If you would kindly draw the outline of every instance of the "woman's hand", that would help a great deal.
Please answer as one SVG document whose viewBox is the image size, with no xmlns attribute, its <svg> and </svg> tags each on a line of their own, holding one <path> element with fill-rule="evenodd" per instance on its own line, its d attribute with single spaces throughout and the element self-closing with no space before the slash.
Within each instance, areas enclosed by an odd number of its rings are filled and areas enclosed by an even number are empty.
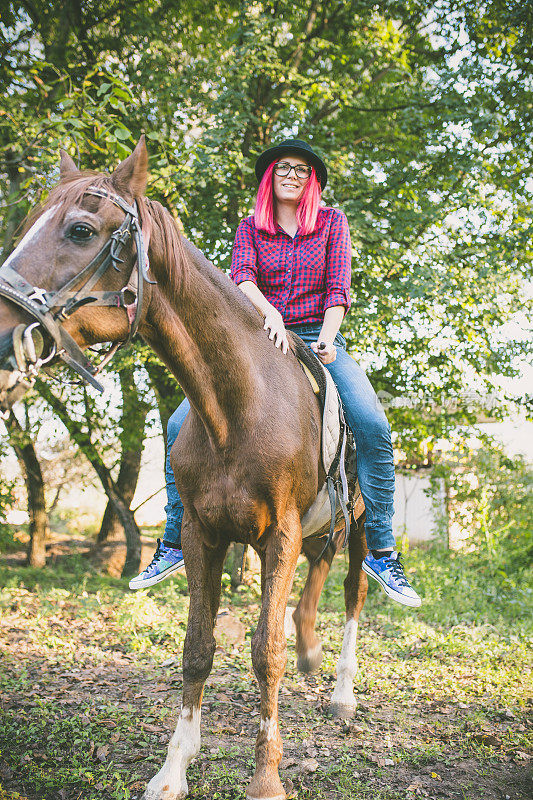
<svg viewBox="0 0 533 800">
<path fill-rule="evenodd" d="M 334 344 L 326 343 L 322 341 L 314 342 L 309 346 L 318 357 L 321 363 L 326 364 L 332 363 L 336 358 L 336 348 Z"/>
<path fill-rule="evenodd" d="M 269 331 L 269 339 L 274 340 L 276 348 L 280 348 L 285 355 L 288 351 L 289 343 L 282 316 L 278 310 L 271 306 L 271 308 L 267 310 L 265 317 L 264 330 Z"/>
</svg>

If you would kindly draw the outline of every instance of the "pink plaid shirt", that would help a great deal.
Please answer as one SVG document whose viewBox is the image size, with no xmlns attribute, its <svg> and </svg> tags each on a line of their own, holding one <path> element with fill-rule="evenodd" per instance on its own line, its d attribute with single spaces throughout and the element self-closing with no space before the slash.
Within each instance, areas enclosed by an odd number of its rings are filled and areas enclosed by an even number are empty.
<svg viewBox="0 0 533 800">
<path fill-rule="evenodd" d="M 327 207 L 319 209 L 315 228 L 312 233 L 302 236 L 297 232 L 294 239 L 277 224 L 277 231 L 275 235 L 256 229 L 253 215 L 243 219 L 237 230 L 232 255 L 231 276 L 236 284 L 249 280 L 256 284 L 268 301 L 280 311 L 286 324 L 322 322 L 327 307 L 343 305 L 347 311 L 350 306 L 351 258 L 351 245 L 348 223 L 344 212 Z"/>
</svg>

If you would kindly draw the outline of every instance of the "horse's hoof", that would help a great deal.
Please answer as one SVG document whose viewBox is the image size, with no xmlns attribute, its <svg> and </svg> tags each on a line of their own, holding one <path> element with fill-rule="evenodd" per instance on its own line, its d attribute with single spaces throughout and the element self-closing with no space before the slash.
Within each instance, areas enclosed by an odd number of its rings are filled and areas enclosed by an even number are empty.
<svg viewBox="0 0 533 800">
<path fill-rule="evenodd" d="M 304 654 L 299 654 L 297 658 L 297 668 L 299 672 L 306 674 L 312 673 L 318 671 L 320 668 L 322 660 L 322 646 L 320 642 L 315 647 L 311 649 Z"/>
<path fill-rule="evenodd" d="M 357 708 L 357 703 L 351 704 L 335 702 L 330 703 L 330 712 L 332 717 L 338 719 L 349 719 L 354 716 Z"/>
<path fill-rule="evenodd" d="M 276 771 L 276 776 L 272 775 L 267 777 L 263 776 L 263 778 L 255 776 L 250 783 L 246 791 L 246 800 L 286 800 L 286 793 Z"/>
<path fill-rule="evenodd" d="M 267 797 L 265 796 L 257 797 L 246 792 L 246 800 L 286 800 L 287 795 L 284 790 L 283 793 L 272 796 Z"/>
<path fill-rule="evenodd" d="M 141 800 L 182 800 L 188 795 L 188 787 L 181 786 L 180 788 L 171 788 L 169 781 L 163 780 L 151 787 L 150 784 L 147 786 Z"/>
<path fill-rule="evenodd" d="M 280 784 L 282 792 L 274 795 L 266 795 L 262 794 L 258 795 L 256 794 L 250 793 L 250 787 L 246 792 L 246 800 L 286 800 L 287 795 L 281 784 Z"/>
</svg>

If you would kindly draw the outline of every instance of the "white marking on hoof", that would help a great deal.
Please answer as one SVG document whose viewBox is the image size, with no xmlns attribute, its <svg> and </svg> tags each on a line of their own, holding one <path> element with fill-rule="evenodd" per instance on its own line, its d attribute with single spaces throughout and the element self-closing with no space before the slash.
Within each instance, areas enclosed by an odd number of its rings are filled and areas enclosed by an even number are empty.
<svg viewBox="0 0 533 800">
<path fill-rule="evenodd" d="M 143 796 L 143 800 L 179 800 L 187 795 L 188 791 L 186 776 L 186 770 L 190 762 L 199 751 L 200 747 L 200 723 L 201 713 L 199 708 L 183 708 L 174 733 L 170 741 L 166 760 L 162 768 L 150 781 Z"/>
<path fill-rule="evenodd" d="M 346 622 L 341 652 L 337 666 L 337 681 L 331 699 L 332 713 L 338 716 L 342 716 L 346 713 L 355 710 L 357 703 L 353 690 L 353 681 L 355 677 L 357 669 L 356 647 L 357 639 L 358 624 L 356 620 L 351 619 Z"/>
<path fill-rule="evenodd" d="M 295 624 L 293 619 L 294 607 L 287 606 L 285 614 L 284 623 L 284 627 L 285 637 L 288 638 L 296 634 L 296 629 Z"/>
<path fill-rule="evenodd" d="M 330 708 L 330 712 L 332 717 L 336 719 L 340 719 L 347 720 L 354 716 L 357 706 L 356 702 L 352 705 L 348 705 L 333 703 L 331 703 Z"/>
</svg>

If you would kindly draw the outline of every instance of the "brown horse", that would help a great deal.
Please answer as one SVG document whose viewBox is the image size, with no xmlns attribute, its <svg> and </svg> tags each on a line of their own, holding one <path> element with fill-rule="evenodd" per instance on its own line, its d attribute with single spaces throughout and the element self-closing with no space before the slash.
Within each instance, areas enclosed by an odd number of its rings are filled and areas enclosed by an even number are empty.
<svg viewBox="0 0 533 800">
<path fill-rule="evenodd" d="M 67 283 L 72 287 L 111 239 L 122 241 L 121 259 L 113 255 L 113 268 L 101 271 L 89 294 L 101 297 L 97 304 L 70 292 L 69 309 L 43 318 L 44 347 L 60 324 L 69 354 L 98 342 L 120 342 L 128 338 L 133 317 L 140 332 L 180 382 L 192 406 L 171 453 L 173 470 L 185 508 L 182 541 L 190 593 L 190 605 L 183 657 L 183 698 L 181 711 L 164 766 L 150 782 L 144 796 L 146 800 L 174 800 L 187 794 L 186 768 L 200 748 L 200 712 L 204 684 L 212 667 L 215 645 L 213 630 L 219 604 L 224 557 L 231 541 L 247 543 L 259 553 L 262 569 L 262 608 L 252 643 L 252 660 L 260 691 L 260 726 L 256 744 L 256 771 L 246 793 L 249 800 L 286 798 L 278 772 L 283 747 L 278 727 L 278 692 L 286 663 L 285 612 L 298 558 L 303 548 L 311 563 L 307 582 L 294 616 L 299 670 L 310 671 L 319 668 L 322 648 L 314 631 L 318 601 L 334 553 L 331 547 L 318 559 L 324 539 L 302 539 L 301 519 L 315 499 L 325 477 L 320 461 L 321 412 L 308 380 L 293 354 L 283 355 L 266 336 L 260 315 L 240 290 L 180 234 L 171 216 L 160 204 L 145 199 L 147 155 L 143 139 L 111 176 L 80 173 L 66 153 L 62 154 L 60 183 L 53 189 L 44 207 L 29 221 L 24 238 L 0 270 L 3 291 L 0 306 L 0 397 L 7 408 L 25 385 L 13 365 L 13 341 L 31 351 L 29 324 L 41 319 L 35 306 L 39 297 L 58 296 Z M 346 627 L 332 703 L 332 713 L 346 715 L 355 709 L 353 686 L 358 616 L 366 598 L 367 581 L 360 564 L 366 554 L 362 503 L 353 515 L 359 519 L 349 541 L 349 570 L 345 581 Z M 148 248 L 150 273 L 141 270 L 140 238 L 123 235 L 125 212 L 137 207 Z M 126 285 L 135 292 L 134 274 L 145 284 L 137 308 L 119 303 Z M 19 283 L 19 294 L 28 297 L 27 286 L 33 288 L 31 303 L 17 300 L 1 275 L 7 263 L 11 285 Z M 155 283 L 144 283 L 142 276 L 150 274 Z M 22 339 L 13 333 L 23 328 Z"/>
</svg>

